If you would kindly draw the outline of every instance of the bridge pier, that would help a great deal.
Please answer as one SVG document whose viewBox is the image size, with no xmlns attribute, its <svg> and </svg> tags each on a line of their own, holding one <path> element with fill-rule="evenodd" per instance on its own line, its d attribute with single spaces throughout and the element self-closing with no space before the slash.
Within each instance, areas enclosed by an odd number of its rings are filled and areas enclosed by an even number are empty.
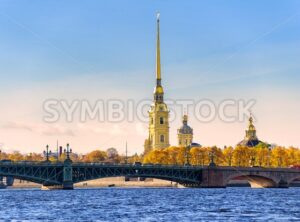
<svg viewBox="0 0 300 222">
<path fill-rule="evenodd" d="M 205 188 L 226 188 L 226 184 L 224 184 L 223 173 L 224 172 L 214 169 L 217 167 L 213 166 L 210 166 L 205 169 L 203 169 L 202 174 L 202 182 L 200 186 L 198 187 Z"/>
<path fill-rule="evenodd" d="M 62 186 L 62 189 L 65 190 L 73 190 L 74 188 L 73 182 L 71 181 L 67 181 L 69 182 L 64 182 Z"/>
<path fill-rule="evenodd" d="M 63 182 L 62 186 L 64 190 L 73 190 L 74 188 L 73 183 L 74 185 L 73 180 L 73 174 L 72 163 L 71 159 L 67 158 L 64 162 L 63 173 Z"/>
<path fill-rule="evenodd" d="M 285 181 L 281 179 L 278 184 L 277 188 L 289 188 L 289 184 Z"/>
<path fill-rule="evenodd" d="M 41 188 L 43 190 L 72 190 L 74 189 L 73 176 L 73 172 L 72 161 L 68 156 L 66 160 L 64 162 L 62 171 L 63 175 L 62 179 L 61 184 L 43 184 Z"/>
</svg>

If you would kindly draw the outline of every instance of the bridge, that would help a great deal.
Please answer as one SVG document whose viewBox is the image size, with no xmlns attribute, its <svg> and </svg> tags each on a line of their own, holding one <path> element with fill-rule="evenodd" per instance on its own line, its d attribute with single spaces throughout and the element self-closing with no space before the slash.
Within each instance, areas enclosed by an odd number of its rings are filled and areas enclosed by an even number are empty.
<svg viewBox="0 0 300 222">
<path fill-rule="evenodd" d="M 300 169 L 280 168 L 242 167 L 198 166 L 159 165 L 123 164 L 82 163 L 73 163 L 69 158 L 62 162 L 51 163 L 47 161 L 43 162 L 0 162 L 0 177 L 11 177 L 18 179 L 25 180 L 40 184 L 45 188 L 54 189 L 73 189 L 74 184 L 85 181 L 108 177 L 115 177 L 126 176 L 131 177 L 154 178 L 176 182 L 186 187 L 211 188 L 225 188 L 227 184 L 230 180 L 237 179 L 246 180 L 250 183 L 251 187 L 274 188 L 287 188 L 295 180 L 300 179 Z"/>
</svg>

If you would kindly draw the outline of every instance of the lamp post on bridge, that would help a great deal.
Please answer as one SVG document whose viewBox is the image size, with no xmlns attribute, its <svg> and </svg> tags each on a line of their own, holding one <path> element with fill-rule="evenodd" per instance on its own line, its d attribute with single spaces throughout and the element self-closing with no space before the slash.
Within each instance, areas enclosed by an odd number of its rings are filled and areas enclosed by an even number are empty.
<svg viewBox="0 0 300 222">
<path fill-rule="evenodd" d="M 190 166 L 189 154 L 191 146 L 189 145 L 188 145 L 185 150 L 185 164 L 183 165 L 187 166 Z"/>
<path fill-rule="evenodd" d="M 267 164 L 269 168 L 271 165 L 271 149 L 272 148 L 268 147 L 268 151 L 267 158 L 268 161 Z"/>
<path fill-rule="evenodd" d="M 125 157 L 125 164 L 128 164 L 128 151 L 127 146 L 127 142 L 126 140 L 126 144 Z"/>
<path fill-rule="evenodd" d="M 253 167 L 255 166 L 255 160 L 256 160 L 254 156 L 251 157 L 249 163 L 250 161 L 250 166 Z"/>
<path fill-rule="evenodd" d="M 64 149 L 64 153 L 66 154 L 66 159 L 64 160 L 63 173 L 63 189 L 73 189 L 73 175 L 72 164 L 72 160 L 70 158 L 70 154 L 72 153 L 72 149 L 70 147 L 68 143 L 66 146 L 66 149 Z"/>
<path fill-rule="evenodd" d="M 199 166 L 200 164 L 200 153 L 198 152 L 194 155 L 196 156 L 195 165 Z"/>
<path fill-rule="evenodd" d="M 209 167 L 215 167 L 216 165 L 214 161 L 214 159 L 215 155 L 213 151 L 210 151 L 209 154 L 210 164 L 209 162 Z"/>
<path fill-rule="evenodd" d="M 44 156 L 46 156 L 46 162 L 49 162 L 49 155 L 51 154 L 51 150 L 49 150 L 49 145 L 46 145 L 46 150 L 42 153 L 44 153 Z"/>
<path fill-rule="evenodd" d="M 64 149 L 64 153 L 66 154 L 66 160 L 67 160 L 71 161 L 70 156 L 71 152 L 72 154 L 72 149 L 70 148 L 69 143 L 66 145 L 66 149 Z"/>
</svg>

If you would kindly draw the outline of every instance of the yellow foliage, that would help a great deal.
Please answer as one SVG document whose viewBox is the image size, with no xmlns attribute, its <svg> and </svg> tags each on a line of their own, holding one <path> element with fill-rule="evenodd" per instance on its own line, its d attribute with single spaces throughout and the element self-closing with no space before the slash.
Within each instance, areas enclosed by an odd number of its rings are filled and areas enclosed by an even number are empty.
<svg viewBox="0 0 300 222">
<path fill-rule="evenodd" d="M 273 148 L 271 154 L 271 160 L 272 166 L 279 167 L 285 167 L 290 165 L 289 162 L 289 160 L 286 149 L 283 147 L 278 146 L 278 147 Z"/>
<path fill-rule="evenodd" d="M 234 149 L 233 156 L 233 166 L 241 166 L 245 167 L 249 166 L 250 156 L 249 147 L 243 146 L 238 146 Z"/>
<path fill-rule="evenodd" d="M 87 162 L 99 162 L 104 161 L 107 157 L 106 152 L 100 150 L 96 150 L 94 151 L 93 151 L 89 153 L 84 157 L 84 161 Z"/>
<path fill-rule="evenodd" d="M 13 161 L 20 161 L 24 160 L 24 159 L 23 155 L 19 152 L 15 151 L 17 152 L 14 152 L 10 154 L 8 154 L 8 159 L 12 160 Z"/>
<path fill-rule="evenodd" d="M 204 147 L 194 147 L 190 150 L 191 156 L 191 164 L 194 165 L 202 165 L 200 166 L 208 165 L 209 161 L 209 152 L 208 148 Z"/>
<path fill-rule="evenodd" d="M 228 166 L 232 166 L 233 160 L 233 158 L 234 148 L 230 146 L 229 147 L 225 147 L 223 150 L 223 156 L 224 158 L 223 165 Z"/>
</svg>

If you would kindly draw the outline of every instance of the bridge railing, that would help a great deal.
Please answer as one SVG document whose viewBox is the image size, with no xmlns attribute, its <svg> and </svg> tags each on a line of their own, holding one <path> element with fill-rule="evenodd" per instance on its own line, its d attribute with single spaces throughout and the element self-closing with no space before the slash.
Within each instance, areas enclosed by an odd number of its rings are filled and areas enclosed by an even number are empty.
<svg viewBox="0 0 300 222">
<path fill-rule="evenodd" d="M 172 168 L 176 167 L 185 168 L 197 167 L 199 168 L 201 166 L 191 166 L 193 165 L 187 166 L 183 165 L 169 164 L 168 165 L 164 164 L 144 164 L 138 163 L 140 164 L 132 163 L 126 163 L 128 164 L 122 163 L 117 163 L 97 162 L 72 162 L 72 165 L 75 166 L 85 166 L 89 165 L 94 166 L 112 166 L 110 167 L 117 166 L 126 166 L 130 167 L 134 166 L 139 167 L 139 166 L 144 167 L 167 167 Z M 65 162 L 57 161 L 18 161 L 2 160 L 1 162 L 0 160 L 0 165 L 63 165 L 64 163 Z"/>
<path fill-rule="evenodd" d="M 0 161 L 0 165 L 13 165 L 11 164 L 16 165 L 58 165 L 63 164 L 63 162 L 55 161 L 56 162 L 44 161 Z"/>
<path fill-rule="evenodd" d="M 73 166 L 97 166 L 116 167 L 139 167 L 146 168 L 144 167 L 151 168 L 172 168 L 179 168 L 183 169 L 190 168 L 205 168 L 201 166 L 196 166 L 188 165 L 190 166 L 169 164 L 168 165 L 164 164 L 137 164 L 131 163 L 133 164 L 114 163 L 110 163 L 92 162 L 73 162 Z"/>
</svg>

